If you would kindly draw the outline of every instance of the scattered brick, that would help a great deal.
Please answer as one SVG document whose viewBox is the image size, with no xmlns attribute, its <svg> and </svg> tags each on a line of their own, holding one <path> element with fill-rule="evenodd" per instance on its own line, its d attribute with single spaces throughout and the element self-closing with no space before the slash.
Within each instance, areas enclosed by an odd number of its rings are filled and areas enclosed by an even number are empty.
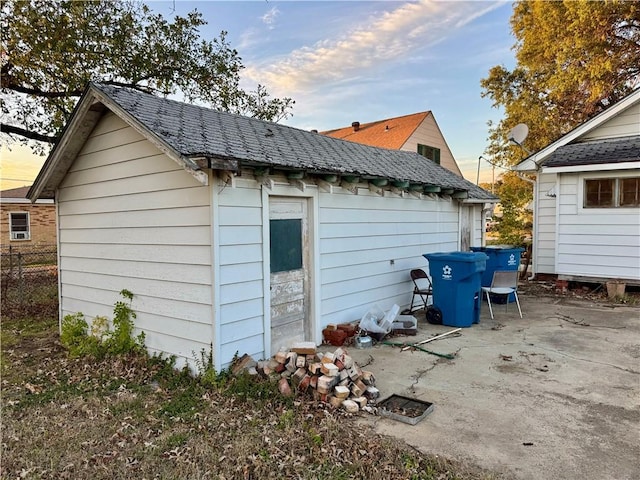
<svg viewBox="0 0 640 480">
<path fill-rule="evenodd" d="M 291 351 L 296 353 L 299 355 L 314 355 L 316 352 L 316 346 L 314 342 L 298 342 L 291 347 Z"/>
<path fill-rule="evenodd" d="M 279 381 L 278 386 L 279 390 L 282 395 L 288 397 L 292 396 L 292 391 L 286 378 L 283 378 Z"/>
<path fill-rule="evenodd" d="M 351 400 L 345 400 L 342 402 L 342 406 L 347 412 L 352 413 L 356 413 L 359 411 L 359 407 L 357 403 Z"/>
<path fill-rule="evenodd" d="M 307 395 L 315 401 L 329 404 L 334 408 L 342 408 L 348 412 L 368 411 L 368 404 L 376 401 L 381 394 L 375 386 L 375 377 L 371 371 L 363 371 L 349 355 L 345 347 L 340 347 L 332 352 L 317 352 L 312 342 L 299 342 L 289 351 L 279 351 L 270 360 L 255 362 L 247 354 L 236 361 L 236 368 L 247 371 L 251 374 L 265 376 L 278 382 L 279 391 L 286 396 L 292 396 L 296 390 L 299 394 Z"/>
</svg>

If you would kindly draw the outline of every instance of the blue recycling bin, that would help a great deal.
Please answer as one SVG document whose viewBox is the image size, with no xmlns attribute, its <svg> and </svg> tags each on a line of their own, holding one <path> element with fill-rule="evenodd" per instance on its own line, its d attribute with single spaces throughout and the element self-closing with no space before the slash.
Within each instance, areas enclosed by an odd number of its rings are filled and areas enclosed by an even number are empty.
<svg viewBox="0 0 640 480">
<path fill-rule="evenodd" d="M 481 286 L 486 287 L 491 286 L 493 275 L 495 271 L 509 271 L 518 270 L 520 263 L 521 254 L 524 250 L 524 248 L 507 245 L 494 245 L 496 246 L 478 247 L 471 247 L 472 252 L 480 252 L 487 255 L 486 268 L 481 277 Z M 508 296 L 495 296 L 495 303 L 504 303 L 507 301 L 510 303 L 515 301 L 515 296 L 512 294 Z M 494 295 L 491 300 L 494 301 Z"/>
<path fill-rule="evenodd" d="M 458 327 L 469 327 L 474 323 L 478 323 L 480 316 L 480 306 L 482 298 L 481 289 L 481 274 L 485 270 L 487 257 L 483 252 L 450 252 L 448 253 L 431 253 L 422 255 L 429 261 L 429 270 L 431 275 L 433 287 L 433 305 L 441 310 L 443 325 Z"/>
</svg>

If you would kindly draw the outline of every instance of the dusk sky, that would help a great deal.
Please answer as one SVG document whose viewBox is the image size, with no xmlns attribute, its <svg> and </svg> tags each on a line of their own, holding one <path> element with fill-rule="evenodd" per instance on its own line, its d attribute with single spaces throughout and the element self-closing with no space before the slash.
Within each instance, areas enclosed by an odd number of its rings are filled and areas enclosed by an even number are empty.
<svg viewBox="0 0 640 480">
<path fill-rule="evenodd" d="M 294 98 L 293 117 L 281 122 L 299 128 L 325 130 L 346 126 L 355 121 L 363 123 L 428 110 L 432 111 L 456 160 L 467 179 L 475 182 L 479 157 L 487 146 L 487 120 L 499 121 L 503 112 L 492 108 L 490 100 L 481 98 L 480 81 L 493 65 L 503 65 L 510 69 L 516 64 L 511 49 L 515 41 L 510 32 L 511 2 L 463 1 L 343 1 L 337 2 L 275 1 L 197 1 L 146 1 L 155 12 L 170 17 L 198 9 L 208 23 L 200 32 L 208 40 L 227 30 L 229 43 L 238 51 L 246 68 L 243 72 L 243 87 L 251 90 L 259 83 L 265 85 L 272 96 Z M 11 188 L 31 183 L 23 181 L 34 178 L 45 158 L 27 158 L 22 149 L 14 148 L 12 153 L 2 152 L 2 188 Z M 482 160 L 481 181 L 491 181 L 491 166 Z M 19 182 L 7 182 L 5 178 L 17 178 Z"/>
</svg>

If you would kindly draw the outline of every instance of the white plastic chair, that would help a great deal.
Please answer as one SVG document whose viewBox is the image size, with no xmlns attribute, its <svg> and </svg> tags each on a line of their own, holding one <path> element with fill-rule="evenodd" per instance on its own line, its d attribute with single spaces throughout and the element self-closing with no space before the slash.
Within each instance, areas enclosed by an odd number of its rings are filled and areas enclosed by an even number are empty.
<svg viewBox="0 0 640 480">
<path fill-rule="evenodd" d="M 518 271 L 515 270 L 511 271 L 495 271 L 493 275 L 492 283 L 490 287 L 482 287 L 482 290 L 486 295 L 489 308 L 492 320 L 494 318 L 491 300 L 491 295 L 502 295 L 506 296 L 506 310 L 508 307 L 509 299 L 509 295 L 513 294 L 519 311 L 520 318 L 522 318 L 522 314 L 517 292 Z"/>
</svg>

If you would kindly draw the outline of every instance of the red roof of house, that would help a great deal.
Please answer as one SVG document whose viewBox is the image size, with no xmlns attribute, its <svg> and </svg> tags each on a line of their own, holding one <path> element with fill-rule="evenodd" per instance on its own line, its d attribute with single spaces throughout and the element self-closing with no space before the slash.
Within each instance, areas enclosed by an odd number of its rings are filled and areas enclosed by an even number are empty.
<svg viewBox="0 0 640 480">
<path fill-rule="evenodd" d="M 430 113 L 430 111 L 426 111 L 398 117 L 381 120 L 369 123 L 361 124 L 357 130 L 352 126 L 321 132 L 323 134 L 332 137 L 367 145 L 390 149 L 400 149 L 418 127 Z"/>
</svg>

